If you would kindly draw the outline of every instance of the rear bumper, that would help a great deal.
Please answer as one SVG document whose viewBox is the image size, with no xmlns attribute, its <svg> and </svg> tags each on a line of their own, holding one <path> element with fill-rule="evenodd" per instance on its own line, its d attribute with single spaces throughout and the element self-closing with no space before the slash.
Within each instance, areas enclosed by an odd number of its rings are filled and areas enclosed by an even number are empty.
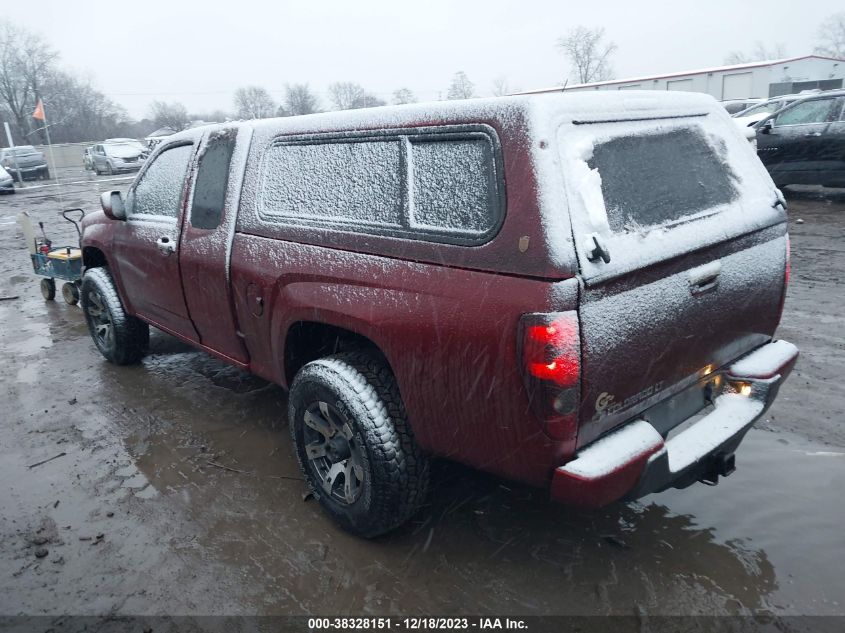
<svg viewBox="0 0 845 633">
<path fill-rule="evenodd" d="M 672 487 L 683 488 L 724 468 L 746 433 L 763 414 L 773 401 L 781 384 L 791 371 L 798 356 L 797 348 L 784 340 L 766 344 L 730 365 L 721 373 L 726 381 L 737 388 L 716 398 L 711 412 L 678 434 L 665 439 L 647 420 L 637 419 L 582 449 L 572 461 L 556 469 L 552 481 L 551 496 L 555 501 L 587 507 L 600 507 L 621 498 L 634 499 Z"/>
</svg>

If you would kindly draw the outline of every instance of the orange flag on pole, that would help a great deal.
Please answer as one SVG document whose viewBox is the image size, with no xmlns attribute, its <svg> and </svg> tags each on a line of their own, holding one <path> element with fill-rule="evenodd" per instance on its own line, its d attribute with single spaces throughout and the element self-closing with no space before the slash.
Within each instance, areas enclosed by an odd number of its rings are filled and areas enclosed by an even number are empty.
<svg viewBox="0 0 845 633">
<path fill-rule="evenodd" d="M 32 118 L 39 120 L 43 122 L 45 121 L 45 117 L 43 105 L 42 100 L 38 99 L 36 107 L 32 115 Z"/>
</svg>

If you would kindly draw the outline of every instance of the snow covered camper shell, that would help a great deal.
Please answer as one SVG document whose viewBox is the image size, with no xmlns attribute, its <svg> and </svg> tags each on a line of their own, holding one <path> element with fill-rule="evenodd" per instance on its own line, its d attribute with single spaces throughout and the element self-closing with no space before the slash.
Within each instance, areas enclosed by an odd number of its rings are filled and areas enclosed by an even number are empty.
<svg viewBox="0 0 845 633">
<path fill-rule="evenodd" d="M 772 341 L 784 299 L 787 264 L 786 218 L 780 194 L 727 113 L 710 96 L 626 92 L 622 94 L 557 94 L 399 106 L 229 124 L 175 135 L 157 148 L 128 192 L 125 208 L 119 200 L 87 221 L 83 243 L 92 302 L 82 297 L 99 351 L 119 363 L 140 358 L 147 322 L 290 390 L 287 413 L 296 456 L 323 509 L 346 529 L 367 537 L 387 532 L 409 518 L 425 499 L 430 456 L 444 457 L 548 490 L 556 500 L 594 506 L 730 473 L 741 437 L 769 405 L 798 355 L 793 345 Z M 120 322 L 133 328 L 104 341 L 97 333 Z M 110 309 L 130 317 L 109 321 Z"/>
</svg>

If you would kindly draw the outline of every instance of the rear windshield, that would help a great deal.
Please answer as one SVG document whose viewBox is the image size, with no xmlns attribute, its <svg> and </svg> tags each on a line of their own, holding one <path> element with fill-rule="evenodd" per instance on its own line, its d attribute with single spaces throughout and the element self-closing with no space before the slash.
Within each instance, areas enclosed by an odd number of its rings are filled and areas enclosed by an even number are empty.
<svg viewBox="0 0 845 633">
<path fill-rule="evenodd" d="M 595 146 L 589 167 L 598 171 L 609 224 L 613 232 L 633 232 L 641 228 L 670 223 L 732 201 L 737 197 L 735 177 L 728 166 L 698 130 L 684 128 L 660 133 L 617 137 Z"/>
</svg>

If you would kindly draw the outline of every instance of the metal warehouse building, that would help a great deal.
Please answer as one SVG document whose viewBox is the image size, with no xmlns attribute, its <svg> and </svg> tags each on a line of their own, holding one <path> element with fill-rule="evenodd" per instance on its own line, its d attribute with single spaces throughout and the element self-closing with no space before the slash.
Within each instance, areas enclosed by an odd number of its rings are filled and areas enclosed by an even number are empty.
<svg viewBox="0 0 845 633">
<path fill-rule="evenodd" d="M 720 100 L 769 97 L 812 89 L 824 90 L 842 88 L 845 75 L 845 60 L 812 55 L 800 57 L 741 64 L 668 74 L 574 85 L 565 87 L 565 91 L 608 90 L 675 90 L 707 93 Z M 531 93 L 554 92 L 564 89 L 559 87 L 550 89 L 527 91 Z"/>
</svg>

